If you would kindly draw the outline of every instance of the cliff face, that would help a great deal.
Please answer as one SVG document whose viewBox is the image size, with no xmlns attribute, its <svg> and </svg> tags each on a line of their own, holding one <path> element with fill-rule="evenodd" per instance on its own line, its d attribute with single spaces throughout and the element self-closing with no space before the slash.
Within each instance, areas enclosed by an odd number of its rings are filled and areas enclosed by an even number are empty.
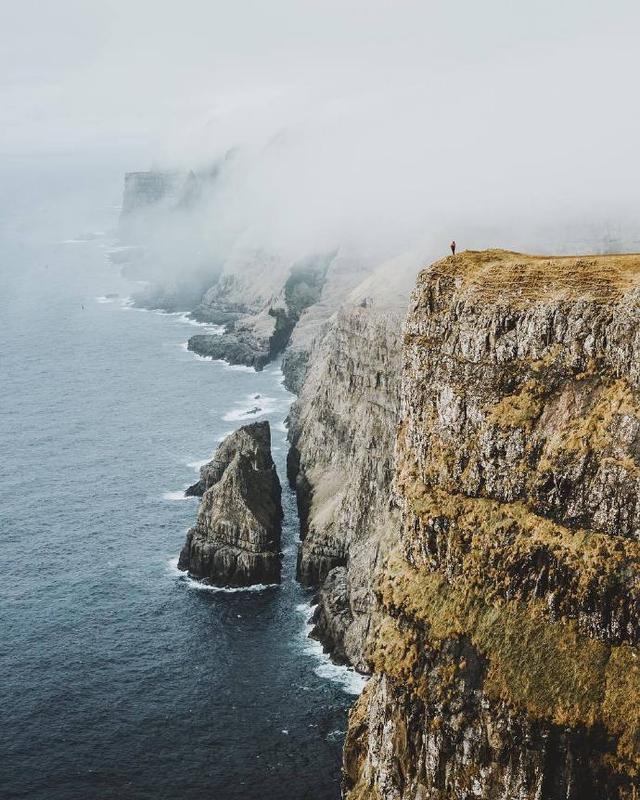
<svg viewBox="0 0 640 800">
<path fill-rule="evenodd" d="M 122 217 L 121 224 L 126 224 L 129 218 L 139 212 L 164 204 L 171 206 L 178 203 L 183 192 L 183 188 L 187 181 L 187 175 L 179 172 L 140 171 L 125 173 L 122 207 L 121 213 Z"/>
<path fill-rule="evenodd" d="M 361 274 L 347 258 L 332 264 L 324 304 L 309 310 L 294 333 L 293 350 L 304 355 L 304 344 L 315 341 L 305 358 L 296 358 L 289 383 L 302 383 L 302 389 L 290 415 L 289 480 L 296 486 L 301 526 L 301 542 L 298 555 L 298 579 L 307 586 L 319 587 L 314 633 L 336 660 L 351 664 L 362 671 L 369 669 L 363 652 L 375 612 L 374 579 L 388 547 L 391 532 L 397 528 L 390 500 L 395 434 L 399 410 L 402 324 L 410 288 L 415 279 L 415 256 L 406 256 L 375 268 L 360 263 Z M 344 306 L 330 317 L 322 316 L 333 303 Z M 357 287 L 344 290 L 356 274 L 359 278 Z"/>
<path fill-rule="evenodd" d="M 280 538 L 282 514 L 281 489 L 270 451 L 270 430 L 268 422 L 258 422 L 240 428 L 221 443 L 212 461 L 202 467 L 199 482 L 188 490 L 188 494 L 202 494 L 196 524 L 189 532 L 178 562 L 179 569 L 186 570 L 193 576 L 215 585 L 232 586 L 280 582 Z"/>
<path fill-rule="evenodd" d="M 331 326 L 337 312 L 348 300 L 355 289 L 373 269 L 374 263 L 361 256 L 356 256 L 343 247 L 329 263 L 325 273 L 321 292 L 316 302 L 308 305 L 303 311 L 294 329 L 283 357 L 282 369 L 285 379 L 285 386 L 297 395 L 301 393 L 310 363 L 317 353 L 322 358 L 318 346 Z"/>
<path fill-rule="evenodd" d="M 403 352 L 402 407 L 398 431 L 395 494 L 402 511 L 399 535 L 376 586 L 381 618 L 366 653 L 375 674 L 352 712 L 345 750 L 346 797 L 390 800 L 468 798 L 540 800 L 638 797 L 640 766 L 640 657 L 638 651 L 640 594 L 640 256 L 548 259 L 490 250 L 446 259 L 421 273 L 410 306 Z"/>
<path fill-rule="evenodd" d="M 365 669 L 362 651 L 374 605 L 371 580 L 380 556 L 392 474 L 393 441 L 398 410 L 398 388 L 401 323 L 399 317 L 365 308 L 341 310 L 315 353 L 300 398 L 291 411 L 289 476 L 297 488 L 302 540 L 298 555 L 298 579 L 307 586 L 321 586 L 315 633 L 332 652 L 335 658 Z"/>
</svg>

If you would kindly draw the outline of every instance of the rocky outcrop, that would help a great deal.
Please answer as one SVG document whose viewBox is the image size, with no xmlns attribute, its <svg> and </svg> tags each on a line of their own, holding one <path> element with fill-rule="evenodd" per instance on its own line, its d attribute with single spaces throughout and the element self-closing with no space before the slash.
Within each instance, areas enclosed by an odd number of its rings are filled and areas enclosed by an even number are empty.
<svg viewBox="0 0 640 800">
<path fill-rule="evenodd" d="M 208 583 L 221 586 L 244 586 L 254 584 L 280 582 L 280 538 L 282 517 L 281 488 L 271 455 L 269 423 L 265 421 L 243 426 L 225 439 L 218 448 L 212 461 L 202 467 L 198 483 L 188 489 L 187 494 L 202 495 L 195 526 L 189 531 L 177 566 L 191 575 Z"/>
<path fill-rule="evenodd" d="M 403 350 L 402 403 L 397 441 L 394 489 L 402 520 L 375 588 L 380 611 L 365 654 L 374 675 L 351 713 L 344 760 L 345 792 L 349 799 L 421 800 L 449 798 L 499 800 L 618 800 L 637 797 L 640 790 L 640 655 L 638 647 L 640 600 L 640 503 L 640 256 L 534 258 L 498 250 L 446 258 L 421 273 L 410 306 Z"/>
<path fill-rule="evenodd" d="M 260 370 L 283 351 L 289 342 L 292 332 L 304 310 L 318 301 L 321 295 L 327 269 L 335 253 L 313 257 L 293 264 L 278 283 L 278 274 L 282 272 L 282 264 L 272 266 L 269 281 L 276 280 L 277 294 L 267 298 L 255 290 L 264 291 L 265 282 L 253 282 L 252 292 L 240 289 L 249 279 L 251 271 L 241 275 L 222 275 L 215 286 L 206 293 L 203 301 L 194 313 L 197 318 L 218 323 L 227 323 L 223 335 L 201 334 L 190 337 L 188 348 L 202 356 L 225 360 L 232 364 L 243 364 Z"/>
<path fill-rule="evenodd" d="M 201 356 L 217 360 L 223 360 L 231 364 L 238 364 L 252 367 L 260 372 L 272 358 L 270 343 L 272 332 L 262 336 L 257 335 L 255 326 L 251 325 L 249 329 L 239 327 L 237 331 L 230 331 L 220 334 L 197 334 L 190 337 L 187 344 L 188 350 Z"/>
</svg>

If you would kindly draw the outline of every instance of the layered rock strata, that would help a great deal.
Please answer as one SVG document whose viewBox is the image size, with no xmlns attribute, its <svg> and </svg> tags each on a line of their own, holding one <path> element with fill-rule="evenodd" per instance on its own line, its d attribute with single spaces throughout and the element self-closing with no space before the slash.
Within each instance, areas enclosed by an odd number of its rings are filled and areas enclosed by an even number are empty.
<svg viewBox="0 0 640 800">
<path fill-rule="evenodd" d="M 365 654 L 374 674 L 351 714 L 344 758 L 345 796 L 391 800 L 468 799 L 505 800 L 618 800 L 636 798 L 640 789 L 640 524 L 640 256 L 542 258 L 496 250 L 447 258 L 421 273 L 410 306 L 403 351 L 402 407 L 398 432 L 395 495 L 401 509 L 401 527 L 375 588 L 381 613 Z"/>
<path fill-rule="evenodd" d="M 179 558 L 178 568 L 208 583 L 221 586 L 239 586 L 274 583 L 280 581 L 280 540 L 282 516 L 281 489 L 270 449 L 271 442 L 269 423 L 265 421 L 243 426 L 225 439 L 218 448 L 212 461 L 201 468 L 199 482 L 187 490 L 187 494 L 202 495 L 195 526 L 188 531 L 186 541 Z"/>
<path fill-rule="evenodd" d="M 410 290 L 417 272 L 416 257 L 411 254 L 375 266 L 344 253 L 331 263 L 321 303 L 308 309 L 298 324 L 282 365 L 286 380 L 291 387 L 301 386 L 299 397 L 291 409 L 289 435 L 291 442 L 288 463 L 289 480 L 296 489 L 301 529 L 297 574 L 301 583 L 318 589 L 313 632 L 336 661 L 351 664 L 361 671 L 369 669 L 363 653 L 375 611 L 374 580 L 388 547 L 391 532 L 397 528 L 389 491 L 393 474 L 393 452 L 400 397 L 401 333 Z"/>
<path fill-rule="evenodd" d="M 366 671 L 363 651 L 375 603 L 372 587 L 373 576 L 384 552 L 392 473 L 393 445 L 399 405 L 401 313 L 357 306 L 339 311 L 310 360 L 311 364 L 300 396 L 290 412 L 290 430 L 289 477 L 297 491 L 302 540 L 298 552 L 297 577 L 305 585 L 319 588 L 314 633 L 337 660 Z"/>
</svg>

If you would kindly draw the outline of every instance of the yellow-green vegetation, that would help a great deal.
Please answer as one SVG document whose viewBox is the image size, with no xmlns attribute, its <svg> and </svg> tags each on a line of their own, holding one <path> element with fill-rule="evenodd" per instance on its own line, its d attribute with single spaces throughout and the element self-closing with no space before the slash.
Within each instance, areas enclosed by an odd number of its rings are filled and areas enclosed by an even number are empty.
<svg viewBox="0 0 640 800">
<path fill-rule="evenodd" d="M 410 511 L 426 525 L 439 518 L 446 518 L 448 525 L 446 548 L 449 565 L 456 565 L 456 575 L 468 586 L 473 586 L 482 591 L 487 599 L 499 599 L 513 593 L 513 574 L 521 576 L 532 560 L 532 555 L 543 549 L 549 554 L 551 561 L 563 569 L 564 580 L 572 575 L 571 598 L 577 606 L 600 587 L 604 594 L 613 585 L 625 586 L 624 595 L 631 606 L 639 604 L 640 583 L 632 577 L 640 574 L 640 541 L 609 536 L 585 529 L 571 529 L 533 513 L 524 502 L 504 503 L 484 498 L 473 498 L 428 487 L 414 479 L 401 485 Z"/>
<path fill-rule="evenodd" d="M 497 403 L 489 408 L 487 415 L 487 421 L 505 428 L 518 427 L 531 429 L 535 420 L 541 415 L 544 405 L 545 386 L 539 381 L 531 378 L 525 382 L 516 393 L 505 396 Z"/>
<path fill-rule="evenodd" d="M 540 601 L 531 601 L 526 606 L 515 602 L 487 603 L 485 596 L 464 584 L 450 584 L 439 574 L 413 568 L 397 553 L 390 558 L 379 589 L 382 606 L 395 622 L 380 628 L 372 658 L 375 669 L 402 679 L 411 669 L 406 660 L 401 674 L 396 674 L 395 655 L 400 649 L 408 656 L 412 649 L 406 647 L 408 623 L 425 630 L 430 646 L 437 648 L 439 642 L 465 635 L 487 660 L 487 673 L 483 689 L 489 699 L 505 701 L 516 711 L 525 711 L 533 717 L 564 726 L 590 726 L 601 724 L 618 739 L 614 766 L 636 775 L 640 769 L 640 672 L 638 668 L 639 649 L 625 645 L 613 647 L 581 635 L 573 621 L 550 622 Z M 418 660 L 412 670 L 414 683 L 419 672 Z M 425 700 L 425 685 L 414 691 Z"/>
<path fill-rule="evenodd" d="M 582 413 L 571 413 L 566 415 L 562 425 L 558 425 L 547 439 L 546 445 L 541 464 L 543 469 L 544 462 L 562 452 L 570 451 L 574 453 L 588 451 L 603 452 L 612 446 L 611 428 L 621 416 L 629 416 L 640 420 L 640 406 L 628 382 L 622 378 L 609 382 L 603 381 L 591 391 L 591 397 Z M 633 460 L 628 457 L 622 460 L 629 466 L 635 467 Z"/>
<path fill-rule="evenodd" d="M 607 303 L 617 299 L 640 282 L 640 254 L 633 254 L 553 257 L 528 255 L 504 250 L 495 249 L 480 251 L 466 251 L 458 255 L 440 260 L 425 270 L 430 277 L 456 279 L 460 296 L 466 291 L 485 300 L 503 298 L 515 309 L 530 302 L 551 297 L 570 300 L 584 298 L 598 304 Z"/>
<path fill-rule="evenodd" d="M 368 682 L 360 696 L 350 710 L 347 734 L 344 746 L 343 757 L 343 769 L 346 780 L 351 786 L 347 794 L 348 800 L 382 800 L 376 788 L 370 784 L 363 768 L 367 749 L 368 719 L 368 709 L 371 696 L 373 692 L 374 680 Z"/>
<path fill-rule="evenodd" d="M 374 671 L 382 671 L 413 689 L 416 694 L 420 695 L 421 687 L 416 680 L 415 669 L 420 662 L 420 652 L 416 632 L 407 624 L 403 625 L 396 620 L 386 616 L 381 621 L 372 639 L 373 648 L 369 654 Z"/>
</svg>

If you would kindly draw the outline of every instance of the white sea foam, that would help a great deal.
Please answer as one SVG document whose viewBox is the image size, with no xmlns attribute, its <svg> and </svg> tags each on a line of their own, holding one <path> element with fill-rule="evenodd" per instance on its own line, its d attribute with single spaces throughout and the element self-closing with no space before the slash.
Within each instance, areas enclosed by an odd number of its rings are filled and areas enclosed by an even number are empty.
<svg viewBox="0 0 640 800">
<path fill-rule="evenodd" d="M 189 589 L 217 593 L 232 593 L 261 592 L 273 588 L 278 588 L 280 584 L 257 584 L 245 587 L 219 587 L 206 584 L 192 578 L 184 571 L 178 570 L 178 558 L 176 557 L 168 560 L 167 564 L 169 573 L 174 577 L 186 584 Z"/>
<path fill-rule="evenodd" d="M 187 341 L 185 349 L 190 355 L 194 361 L 201 362 L 201 363 L 206 362 L 210 364 L 212 360 L 208 357 L 199 354 L 189 350 L 188 347 L 188 343 Z"/>
<path fill-rule="evenodd" d="M 166 500 L 173 501 L 190 500 L 194 499 L 193 497 L 185 496 L 185 489 L 177 491 L 167 491 L 162 494 L 162 498 Z"/>
<path fill-rule="evenodd" d="M 175 315 L 178 319 L 182 323 L 197 327 L 205 328 L 207 332 L 212 335 L 223 335 L 225 328 L 223 325 L 218 325 L 211 323 L 196 320 L 190 317 L 188 312 L 177 312 Z"/>
<path fill-rule="evenodd" d="M 155 309 L 142 306 L 136 306 L 135 309 L 142 312 L 153 313 L 161 316 L 172 317 L 178 321 L 185 324 L 206 329 L 206 332 L 212 335 L 221 335 L 225 330 L 224 326 L 200 321 L 194 319 L 189 316 L 189 312 L 181 311 L 169 311 L 161 308 Z M 147 281 L 138 281 L 138 283 L 147 284 Z"/>
<path fill-rule="evenodd" d="M 284 420 L 277 422 L 273 425 L 274 430 L 281 432 L 286 433 L 288 429 L 286 424 Z"/>
<path fill-rule="evenodd" d="M 180 558 L 176 557 L 171 559 L 167 562 L 169 569 L 170 573 L 176 577 L 180 577 L 184 576 L 184 572 L 183 572 L 178 569 L 178 562 Z"/>
<path fill-rule="evenodd" d="M 108 304 L 113 303 L 120 298 L 116 297 L 100 296 L 96 298 L 97 302 L 101 304 Z"/>
<path fill-rule="evenodd" d="M 193 469 L 197 472 L 199 472 L 200 468 L 211 461 L 211 457 L 200 460 L 187 462 L 187 466 Z"/>
<path fill-rule="evenodd" d="M 268 369 L 268 373 L 276 377 L 280 385 L 284 380 L 284 375 L 282 371 L 281 366 L 278 365 L 269 370 Z"/>
<path fill-rule="evenodd" d="M 250 366 L 239 364 L 230 364 L 223 360 L 219 360 L 224 364 L 225 368 L 231 371 L 255 372 L 255 368 Z"/>
<path fill-rule="evenodd" d="M 332 681 L 339 684 L 346 693 L 356 695 L 361 693 L 367 681 L 367 677 L 360 674 L 350 667 L 334 664 L 328 654 L 324 653 L 322 646 L 318 641 L 308 637 L 314 627 L 309 621 L 316 607 L 308 603 L 297 604 L 296 609 L 304 618 L 304 625 L 302 630 L 303 642 L 302 646 L 305 653 L 319 662 L 314 671 L 318 676 Z"/>
<path fill-rule="evenodd" d="M 278 400 L 272 397 L 264 395 L 251 394 L 246 396 L 243 400 L 236 403 L 236 407 L 225 413 L 222 418 L 226 421 L 235 422 L 249 420 L 253 420 L 271 413 L 277 408 Z"/>
<path fill-rule="evenodd" d="M 279 584 L 256 584 L 244 587 L 219 587 L 203 583 L 187 576 L 184 579 L 189 589 L 217 593 L 232 593 L 261 592 L 273 588 L 279 587 Z M 180 573 L 184 575 L 186 573 Z"/>
</svg>

